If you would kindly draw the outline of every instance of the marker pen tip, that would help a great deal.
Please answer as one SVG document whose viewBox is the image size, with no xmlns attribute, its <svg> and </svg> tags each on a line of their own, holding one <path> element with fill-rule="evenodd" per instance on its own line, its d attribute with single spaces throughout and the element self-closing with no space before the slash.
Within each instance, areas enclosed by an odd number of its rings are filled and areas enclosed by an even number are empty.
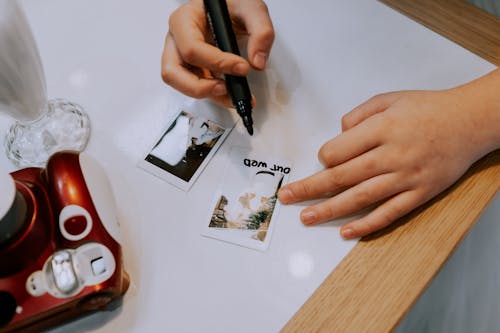
<svg viewBox="0 0 500 333">
<path fill-rule="evenodd" d="M 254 131 L 252 126 L 247 126 L 246 128 L 250 136 L 253 136 Z"/>
</svg>

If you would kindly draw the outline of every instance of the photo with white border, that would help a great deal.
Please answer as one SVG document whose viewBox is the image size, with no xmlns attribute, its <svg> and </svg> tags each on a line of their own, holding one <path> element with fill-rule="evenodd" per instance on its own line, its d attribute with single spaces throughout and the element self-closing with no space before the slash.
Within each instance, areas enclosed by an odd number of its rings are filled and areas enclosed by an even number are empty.
<svg viewBox="0 0 500 333">
<path fill-rule="evenodd" d="M 225 181 L 217 192 L 211 206 L 209 220 L 202 233 L 205 236 L 247 247 L 262 251 L 268 248 L 280 205 L 277 196 L 278 190 L 287 182 L 291 169 L 290 163 L 276 158 L 265 157 L 260 154 L 253 153 L 246 149 L 238 147 L 231 149 L 225 173 Z"/>
<path fill-rule="evenodd" d="M 213 113 L 210 118 L 205 114 L 196 110 L 181 109 L 173 118 L 152 147 L 138 163 L 139 167 L 181 189 L 185 191 L 189 190 L 230 132 L 234 126 L 234 121 L 230 117 Z"/>
</svg>

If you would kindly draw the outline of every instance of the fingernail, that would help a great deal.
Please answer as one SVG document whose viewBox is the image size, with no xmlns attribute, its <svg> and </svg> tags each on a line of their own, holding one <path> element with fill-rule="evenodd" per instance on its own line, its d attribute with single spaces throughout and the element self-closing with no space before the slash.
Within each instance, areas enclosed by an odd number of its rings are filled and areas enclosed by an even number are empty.
<svg viewBox="0 0 500 333">
<path fill-rule="evenodd" d="M 254 56 L 253 61 L 254 66 L 260 69 L 264 69 L 265 67 L 266 62 L 267 58 L 267 54 L 263 52 L 259 52 Z"/>
<path fill-rule="evenodd" d="M 313 211 L 309 211 L 305 210 L 307 211 L 303 211 L 301 215 L 301 219 L 304 224 L 310 224 L 314 222 L 315 222 L 317 217 L 315 212 Z"/>
<path fill-rule="evenodd" d="M 354 230 L 350 228 L 346 228 L 341 230 L 341 236 L 345 239 L 350 239 L 354 237 Z"/>
<path fill-rule="evenodd" d="M 226 88 L 224 84 L 218 83 L 220 84 L 215 85 L 215 86 L 212 91 L 212 95 L 217 96 L 221 96 L 226 94 L 227 92 Z"/>
<path fill-rule="evenodd" d="M 246 65 L 242 63 L 239 63 L 232 67 L 232 73 L 236 75 L 246 75 L 247 73 L 247 67 Z"/>
<path fill-rule="evenodd" d="M 283 190 L 283 188 L 279 190 L 278 195 L 279 198 L 281 202 L 286 203 L 292 202 L 293 200 L 293 196 L 292 192 L 288 189 L 284 188 Z"/>
</svg>

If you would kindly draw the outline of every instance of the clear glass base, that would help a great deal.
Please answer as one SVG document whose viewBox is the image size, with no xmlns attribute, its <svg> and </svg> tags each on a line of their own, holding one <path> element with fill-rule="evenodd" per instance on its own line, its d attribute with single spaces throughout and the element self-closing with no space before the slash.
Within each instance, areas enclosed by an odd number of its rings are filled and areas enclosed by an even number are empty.
<svg viewBox="0 0 500 333">
<path fill-rule="evenodd" d="M 48 101 L 47 111 L 41 118 L 33 122 L 27 123 L 17 123 L 12 125 L 5 138 L 5 147 L 7 156 L 13 163 L 19 167 L 43 167 L 50 156 L 57 151 L 66 150 L 71 150 L 82 151 L 87 145 L 90 134 L 90 121 L 87 115 L 79 105 L 62 99 L 57 99 Z"/>
</svg>

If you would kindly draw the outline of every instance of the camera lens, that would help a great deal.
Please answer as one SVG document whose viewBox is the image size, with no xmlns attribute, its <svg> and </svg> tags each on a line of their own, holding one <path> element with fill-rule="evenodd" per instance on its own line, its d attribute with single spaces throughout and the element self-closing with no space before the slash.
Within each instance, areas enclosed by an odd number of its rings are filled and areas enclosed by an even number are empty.
<svg viewBox="0 0 500 333">
<path fill-rule="evenodd" d="M 0 291 L 0 327 L 7 325 L 12 319 L 15 315 L 17 306 L 15 298 L 8 292 L 4 291 Z"/>
</svg>

